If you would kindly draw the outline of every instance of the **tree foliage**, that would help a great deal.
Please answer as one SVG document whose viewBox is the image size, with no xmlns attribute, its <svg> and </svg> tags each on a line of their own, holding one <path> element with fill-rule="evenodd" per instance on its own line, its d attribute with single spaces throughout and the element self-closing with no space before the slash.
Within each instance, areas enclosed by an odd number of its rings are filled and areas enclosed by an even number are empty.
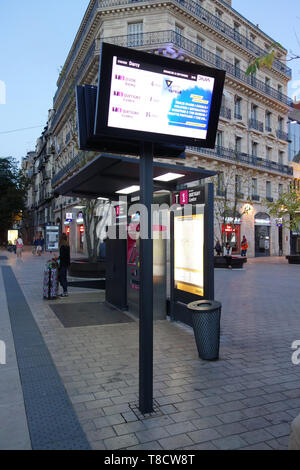
<svg viewBox="0 0 300 470">
<path fill-rule="evenodd" d="M 271 216 L 278 219 L 282 219 L 282 225 L 286 228 L 292 231 L 297 231 L 300 221 L 300 197 L 296 190 L 291 190 L 288 192 L 282 193 L 278 199 L 274 202 L 270 202 L 266 201 L 265 203 L 269 210 Z"/>
<path fill-rule="evenodd" d="M 264 66 L 270 69 L 271 69 L 272 66 L 275 58 L 279 57 L 279 54 L 277 49 L 275 48 L 282 47 L 279 42 L 274 42 L 271 47 L 269 51 L 265 54 L 259 57 L 254 59 L 249 65 L 246 71 L 246 75 L 255 74 L 257 70 Z"/>
<path fill-rule="evenodd" d="M 29 185 L 29 180 L 24 174 L 22 170 L 18 168 L 18 165 L 15 159 L 9 157 L 0 159 L 0 223 L 2 239 L 4 236 L 6 231 L 12 227 L 16 219 L 20 214 L 20 213 L 25 211 L 25 204 L 27 189 Z"/>
</svg>

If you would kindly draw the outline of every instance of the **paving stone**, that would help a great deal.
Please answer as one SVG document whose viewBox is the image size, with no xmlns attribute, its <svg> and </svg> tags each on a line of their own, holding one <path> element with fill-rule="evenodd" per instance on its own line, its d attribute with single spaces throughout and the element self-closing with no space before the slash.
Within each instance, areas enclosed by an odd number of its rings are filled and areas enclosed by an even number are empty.
<svg viewBox="0 0 300 470">
<path fill-rule="evenodd" d="M 223 450 L 235 450 L 246 446 L 247 442 L 242 439 L 241 437 L 237 436 L 231 436 L 219 439 L 213 441 L 213 443 L 218 449 Z"/>
<path fill-rule="evenodd" d="M 115 431 L 117 435 L 121 435 L 128 434 L 139 431 L 145 430 L 146 428 L 143 422 L 139 421 L 135 421 L 135 422 L 124 423 L 116 425 L 113 426 Z"/>
<path fill-rule="evenodd" d="M 115 437 L 103 440 L 105 445 L 108 450 L 126 449 L 128 447 L 133 446 L 138 444 L 138 440 L 135 434 L 127 434 L 129 435 Z"/>
<path fill-rule="evenodd" d="M 181 449 L 186 446 L 190 445 L 194 444 L 193 443 L 192 439 L 185 434 L 181 434 L 181 435 L 174 436 L 162 439 L 158 441 L 162 448 L 166 450 L 172 450 Z"/>
<path fill-rule="evenodd" d="M 215 428 L 218 432 L 220 435 L 225 437 L 227 436 L 240 434 L 246 431 L 248 429 L 240 423 L 239 422 L 235 422 L 235 423 L 222 424 L 222 425 Z"/>
<path fill-rule="evenodd" d="M 217 430 L 213 429 L 203 429 L 205 430 L 200 430 L 188 433 L 188 435 L 192 440 L 193 442 L 197 443 L 201 443 L 206 441 L 210 441 L 217 438 L 221 436 L 221 435 Z"/>
<path fill-rule="evenodd" d="M 154 428 L 148 429 L 144 431 L 139 431 L 135 432 L 136 435 L 139 441 L 142 443 L 157 441 L 162 438 L 169 437 L 169 435 L 165 428 L 161 427 L 159 428 Z"/>
<path fill-rule="evenodd" d="M 252 431 L 265 428 L 268 426 L 269 426 L 269 422 L 263 417 L 256 417 L 245 420 L 242 420 L 241 423 L 248 431 Z"/>
<path fill-rule="evenodd" d="M 188 433 L 188 432 L 196 430 L 197 428 L 192 422 L 186 421 L 184 422 L 182 422 L 173 424 L 166 426 L 165 427 L 166 431 L 172 436 L 174 436 L 177 434 L 181 434 Z"/>
<path fill-rule="evenodd" d="M 281 424 L 274 425 L 269 427 L 266 427 L 265 430 L 270 433 L 270 434 L 276 438 L 278 438 L 284 436 L 289 435 L 291 430 L 290 424 L 285 423 L 281 423 Z"/>
</svg>

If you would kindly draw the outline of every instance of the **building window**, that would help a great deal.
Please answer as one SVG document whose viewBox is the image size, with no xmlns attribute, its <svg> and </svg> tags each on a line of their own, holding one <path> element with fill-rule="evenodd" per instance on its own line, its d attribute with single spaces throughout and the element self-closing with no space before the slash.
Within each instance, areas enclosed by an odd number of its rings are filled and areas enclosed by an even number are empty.
<svg viewBox="0 0 300 470">
<path fill-rule="evenodd" d="M 281 165 L 285 164 L 284 163 L 284 153 L 283 151 L 279 151 L 278 154 L 278 163 Z"/>
<path fill-rule="evenodd" d="M 183 27 L 177 24 L 175 24 L 175 41 L 176 45 L 180 46 L 180 48 L 182 43 L 182 39 L 183 31 L 184 31 Z"/>
<path fill-rule="evenodd" d="M 197 38 L 197 55 L 200 57 L 202 57 L 204 44 L 204 40 L 202 38 L 198 37 Z"/>
<path fill-rule="evenodd" d="M 223 51 L 221 49 L 217 48 L 216 51 L 216 67 L 221 68 L 222 68 L 222 61 Z"/>
<path fill-rule="evenodd" d="M 278 120 L 278 130 L 281 132 L 283 132 L 283 123 L 284 121 L 282 117 L 279 117 Z"/>
<path fill-rule="evenodd" d="M 239 24 L 235 22 L 234 25 L 234 39 L 238 41 L 242 40 L 241 39 L 240 34 L 240 24 Z"/>
<path fill-rule="evenodd" d="M 252 197 L 258 195 L 258 185 L 257 178 L 252 178 Z"/>
<path fill-rule="evenodd" d="M 272 148 L 270 147 L 266 147 L 266 159 L 268 160 L 272 160 Z"/>
<path fill-rule="evenodd" d="M 242 149 L 242 138 L 237 136 L 236 135 L 235 142 L 235 152 L 240 153 Z"/>
<path fill-rule="evenodd" d="M 241 68 L 241 64 L 240 60 L 239 60 L 235 58 L 234 61 L 235 76 L 238 78 L 240 78 Z"/>
<path fill-rule="evenodd" d="M 220 150 L 223 146 L 223 132 L 221 131 L 217 131 L 216 140 L 217 151 L 219 152 Z"/>
<path fill-rule="evenodd" d="M 241 196 L 242 190 L 242 179 L 241 175 L 236 175 L 235 178 L 235 194 Z"/>
<path fill-rule="evenodd" d="M 283 195 L 283 184 L 279 184 L 278 187 L 278 191 L 279 197 L 282 193 Z"/>
<path fill-rule="evenodd" d="M 267 110 L 265 117 L 265 124 L 266 130 L 267 132 L 271 132 L 272 130 L 271 125 L 271 121 L 272 113 L 268 111 Z"/>
<path fill-rule="evenodd" d="M 266 183 L 266 197 L 268 200 L 272 199 L 272 192 L 271 183 L 272 182 L 268 181 Z"/>
<path fill-rule="evenodd" d="M 219 172 L 218 174 L 217 181 L 217 195 L 220 196 L 224 196 L 224 174 L 223 172 Z"/>
<path fill-rule="evenodd" d="M 253 157 L 257 157 L 258 155 L 258 143 L 256 142 L 252 142 L 252 155 Z"/>
<path fill-rule="evenodd" d="M 252 105 L 251 110 L 251 117 L 253 120 L 257 120 L 258 112 L 258 106 L 256 105 Z"/>
<path fill-rule="evenodd" d="M 237 119 L 241 120 L 242 118 L 242 99 L 240 97 L 236 97 L 235 100 L 235 119 Z"/>
<path fill-rule="evenodd" d="M 270 78 L 266 77 L 265 78 L 265 82 L 266 92 L 268 93 L 270 90 L 271 81 Z"/>
<path fill-rule="evenodd" d="M 128 38 L 128 47 L 142 46 L 143 44 L 143 22 L 138 22 L 134 23 L 129 23 L 127 28 Z"/>
</svg>

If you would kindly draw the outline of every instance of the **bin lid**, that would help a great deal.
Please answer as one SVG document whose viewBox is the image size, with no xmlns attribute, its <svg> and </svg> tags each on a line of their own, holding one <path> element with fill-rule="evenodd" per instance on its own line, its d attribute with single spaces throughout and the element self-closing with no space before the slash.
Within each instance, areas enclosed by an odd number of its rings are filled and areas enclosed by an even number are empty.
<svg viewBox="0 0 300 470">
<path fill-rule="evenodd" d="M 220 308 L 221 308 L 221 303 L 217 301 L 207 300 L 200 300 L 189 303 L 187 306 L 187 308 L 196 312 L 207 312 L 216 310 Z"/>
</svg>

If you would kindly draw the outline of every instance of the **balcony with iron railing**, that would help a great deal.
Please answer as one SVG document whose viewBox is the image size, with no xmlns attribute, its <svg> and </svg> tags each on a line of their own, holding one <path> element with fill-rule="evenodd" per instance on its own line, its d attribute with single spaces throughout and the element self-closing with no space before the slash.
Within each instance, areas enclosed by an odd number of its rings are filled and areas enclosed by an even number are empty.
<svg viewBox="0 0 300 470">
<path fill-rule="evenodd" d="M 245 72 L 238 68 L 233 64 L 223 59 L 194 42 L 186 38 L 180 34 L 172 30 L 145 33 L 141 33 L 103 38 L 99 43 L 106 42 L 125 47 L 140 47 L 147 48 L 147 47 L 172 45 L 178 47 L 182 51 L 193 55 L 202 61 L 226 71 L 231 76 L 238 79 L 257 90 L 259 92 L 267 95 L 291 107 L 292 100 L 288 97 L 272 87 L 268 87 L 268 94 L 266 90 L 265 82 L 259 80 L 253 76 L 248 76 Z M 100 53 L 100 49 L 96 50 L 96 42 L 93 42 L 84 60 L 76 74 L 73 80 L 72 85 L 66 94 L 56 113 L 52 122 L 52 131 L 59 119 L 66 105 L 70 99 L 70 95 L 79 81 L 83 72 L 87 67 L 89 63 L 94 57 Z"/>
<path fill-rule="evenodd" d="M 289 176 L 293 176 L 293 168 L 287 165 L 282 165 L 278 163 L 273 161 L 260 158 L 250 154 L 240 152 L 227 148 L 219 146 L 216 146 L 215 149 L 211 149 L 195 147 L 190 147 L 186 147 L 186 151 L 196 152 L 201 154 L 210 156 L 214 158 L 218 158 L 252 166 L 262 169 L 282 173 Z"/>
<path fill-rule="evenodd" d="M 239 32 L 233 27 L 224 22 L 218 17 L 199 5 L 200 4 L 192 0 L 171 0 L 176 4 L 178 4 L 194 16 L 223 34 L 228 38 L 249 51 L 255 56 L 259 57 L 267 53 L 267 51 L 261 48 L 248 38 Z M 151 0 L 147 2 L 143 0 L 99 0 L 99 7 L 104 8 L 118 7 L 122 6 L 131 5 L 135 3 L 157 3 L 157 0 Z M 291 69 L 275 57 L 272 67 L 278 71 L 286 75 L 291 79 Z"/>
<path fill-rule="evenodd" d="M 237 120 L 243 120 L 243 119 L 242 115 L 238 112 L 235 111 L 234 114 L 234 118 Z"/>
<path fill-rule="evenodd" d="M 251 197 L 252 201 L 257 202 L 261 201 L 260 200 L 260 196 L 256 194 L 252 194 Z"/>
<path fill-rule="evenodd" d="M 223 106 L 221 106 L 220 111 L 220 117 L 222 117 L 228 120 L 231 120 L 231 109 Z"/>
<path fill-rule="evenodd" d="M 276 134 L 278 138 L 279 139 L 285 141 L 289 141 L 289 138 L 288 133 L 287 133 L 280 129 L 279 128 L 276 132 Z"/>
<path fill-rule="evenodd" d="M 252 118 L 250 119 L 249 120 L 249 127 L 252 129 L 256 130 L 260 132 L 262 132 L 264 131 L 264 127 L 263 123 L 257 120 L 257 119 Z"/>
<path fill-rule="evenodd" d="M 264 55 L 267 51 L 261 48 L 248 38 L 240 33 L 217 17 L 192 0 L 172 0 L 173 2 L 178 4 L 199 19 L 212 27 L 250 52 L 257 57 Z M 100 9 L 124 6 L 131 5 L 135 3 L 157 3 L 159 0 L 152 0 L 145 2 L 145 0 L 96 0 L 79 37 L 71 55 L 62 71 L 62 72 L 58 80 L 58 87 L 53 99 L 53 104 L 55 105 L 56 100 L 63 86 L 87 34 L 88 30 L 91 25 L 98 10 Z M 275 57 L 272 66 L 273 68 L 291 78 L 291 69 Z"/>
</svg>

